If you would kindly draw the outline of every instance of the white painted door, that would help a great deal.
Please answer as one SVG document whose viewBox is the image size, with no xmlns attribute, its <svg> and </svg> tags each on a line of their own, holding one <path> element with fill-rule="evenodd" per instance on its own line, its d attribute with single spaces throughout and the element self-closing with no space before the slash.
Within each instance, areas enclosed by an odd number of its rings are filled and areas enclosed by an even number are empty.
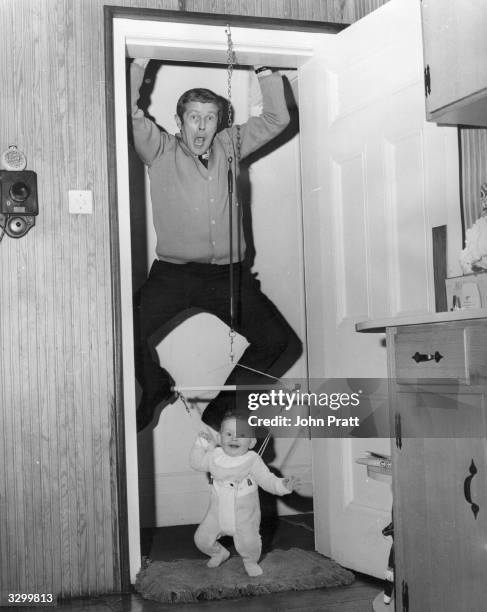
<svg viewBox="0 0 487 612">
<path fill-rule="evenodd" d="M 323 44 L 322 51 L 300 69 L 300 110 L 303 144 L 303 198 L 305 230 L 309 361 L 311 378 L 386 378 L 386 354 L 384 337 L 379 334 L 358 334 L 354 323 L 365 319 L 434 310 L 434 297 L 431 232 L 434 226 L 448 224 L 450 272 L 454 271 L 456 255 L 461 249 L 460 232 L 456 130 L 426 123 L 423 98 L 421 34 L 419 5 L 408 0 L 394 0 Z M 367 479 L 365 468 L 354 461 L 366 450 L 389 451 L 389 439 L 313 440 L 313 451 L 316 539 L 316 549 L 350 568 L 380 577 L 385 571 L 391 539 L 382 537 L 381 529 L 389 522 L 392 498 L 389 484 Z"/>
</svg>

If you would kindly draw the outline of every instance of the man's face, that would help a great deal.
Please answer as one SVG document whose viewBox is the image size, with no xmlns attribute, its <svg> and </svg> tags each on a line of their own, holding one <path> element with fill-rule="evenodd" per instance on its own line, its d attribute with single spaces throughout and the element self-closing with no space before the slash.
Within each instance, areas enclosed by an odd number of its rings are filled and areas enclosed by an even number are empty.
<svg viewBox="0 0 487 612">
<path fill-rule="evenodd" d="M 255 443 L 255 439 L 250 437 L 244 437 L 237 433 L 237 424 L 235 418 L 228 418 L 223 421 L 220 432 L 220 444 L 225 454 L 234 457 L 244 455 L 249 449 L 253 447 Z"/>
<path fill-rule="evenodd" d="M 182 140 L 194 155 L 203 155 L 210 147 L 217 130 L 218 124 L 218 106 L 213 103 L 205 103 L 193 101 L 186 104 L 182 122 L 176 114 L 176 122 L 181 132 Z"/>
</svg>

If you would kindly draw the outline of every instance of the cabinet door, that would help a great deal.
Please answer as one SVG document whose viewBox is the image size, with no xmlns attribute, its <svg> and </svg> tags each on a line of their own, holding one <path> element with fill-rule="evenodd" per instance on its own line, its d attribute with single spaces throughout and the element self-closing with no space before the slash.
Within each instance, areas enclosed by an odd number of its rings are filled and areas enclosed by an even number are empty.
<svg viewBox="0 0 487 612">
<path fill-rule="evenodd" d="M 394 532 L 396 559 L 396 611 L 401 612 L 469 612 L 483 610 L 487 599 L 487 582 L 485 578 L 487 570 L 487 488 L 486 479 L 487 471 L 485 439 L 409 439 L 402 440 L 402 449 L 394 448 L 394 482 L 399 485 L 394 487 Z M 478 506 L 478 513 L 465 496 L 465 487 L 470 492 L 469 499 Z"/>
<path fill-rule="evenodd" d="M 458 123 L 487 125 L 487 110 L 485 102 L 476 101 L 486 95 L 487 81 L 487 37 L 485 33 L 487 28 L 487 3 L 483 0 L 421 0 L 425 75 L 429 80 L 426 102 L 426 108 L 429 118 L 433 118 L 432 113 L 442 115 L 448 106 L 455 103 L 459 108 L 451 123 Z"/>
<path fill-rule="evenodd" d="M 389 331 L 391 389 L 391 421 L 395 438 L 392 455 L 393 459 L 394 534 L 396 557 L 396 609 L 405 612 L 467 612 L 484 610 L 487 596 L 487 450 L 485 436 L 487 429 L 486 388 L 477 374 L 481 363 L 487 363 L 487 348 L 485 324 L 452 323 L 404 328 Z M 432 379 L 417 377 L 414 385 L 412 377 L 399 378 L 398 374 L 407 367 L 417 347 L 412 340 L 440 347 L 444 354 L 444 372 L 432 372 L 429 363 L 424 364 Z M 450 379 L 440 380 L 447 371 Z M 459 350 L 450 351 L 454 343 Z"/>
</svg>

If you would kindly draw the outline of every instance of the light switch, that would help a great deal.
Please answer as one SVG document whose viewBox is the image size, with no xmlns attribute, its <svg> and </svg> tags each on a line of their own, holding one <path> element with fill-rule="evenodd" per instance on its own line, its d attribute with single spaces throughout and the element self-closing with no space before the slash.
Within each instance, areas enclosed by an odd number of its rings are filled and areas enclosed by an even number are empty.
<svg viewBox="0 0 487 612">
<path fill-rule="evenodd" d="M 68 190 L 69 212 L 72 214 L 93 214 L 93 204 L 92 191 L 88 190 Z"/>
</svg>

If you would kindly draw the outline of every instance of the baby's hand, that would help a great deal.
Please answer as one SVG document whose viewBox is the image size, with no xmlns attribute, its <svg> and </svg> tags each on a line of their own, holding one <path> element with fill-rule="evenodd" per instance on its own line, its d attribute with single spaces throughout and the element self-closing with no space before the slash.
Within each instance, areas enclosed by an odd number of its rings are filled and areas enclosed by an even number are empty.
<svg viewBox="0 0 487 612">
<path fill-rule="evenodd" d="M 198 435 L 201 438 L 209 442 L 213 442 L 214 441 L 212 437 L 208 432 L 204 431 L 200 431 Z"/>
<path fill-rule="evenodd" d="M 217 444 L 217 443 L 213 436 L 207 431 L 200 431 L 198 435 L 199 441 L 200 439 L 200 444 L 207 448 L 215 448 Z"/>
<path fill-rule="evenodd" d="M 299 490 L 301 487 L 301 479 L 293 475 L 284 478 L 283 481 L 284 486 L 291 492 L 296 490 L 300 491 Z"/>
</svg>

